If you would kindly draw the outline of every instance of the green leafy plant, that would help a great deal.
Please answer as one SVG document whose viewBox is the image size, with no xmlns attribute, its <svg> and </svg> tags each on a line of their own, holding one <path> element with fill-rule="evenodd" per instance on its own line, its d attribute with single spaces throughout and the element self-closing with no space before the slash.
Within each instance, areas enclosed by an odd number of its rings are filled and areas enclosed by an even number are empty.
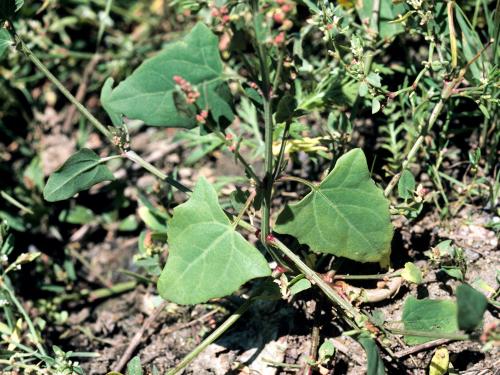
<svg viewBox="0 0 500 375">
<path fill-rule="evenodd" d="M 428 201 L 449 203 L 444 188 L 442 168 L 443 149 L 440 136 L 452 122 L 446 116 L 463 98 L 472 99 L 485 118 L 494 117 L 498 102 L 497 57 L 486 55 L 491 43 L 478 35 L 460 6 L 453 1 L 443 4 L 426 1 L 358 1 L 354 9 L 326 2 L 229 1 L 218 7 L 213 4 L 211 26 L 198 21 L 181 39 L 169 43 L 116 85 L 110 76 L 102 85 L 101 102 L 111 125 L 104 124 L 73 96 L 29 47 L 13 20 L 23 2 L 8 0 L 1 3 L 0 57 L 13 45 L 46 76 L 117 151 L 103 158 L 88 148 L 81 148 L 47 179 L 42 194 L 47 203 L 67 200 L 95 185 L 116 179 L 106 163 L 116 160 L 135 164 L 183 194 L 182 202 L 169 202 L 173 208 L 158 209 L 144 198 L 137 212 L 147 229 L 141 236 L 137 261 L 154 279 L 160 297 L 178 304 L 196 304 L 231 295 L 247 284 L 251 295 L 241 307 L 168 373 L 178 373 L 208 345 L 222 335 L 256 300 L 270 298 L 291 300 L 314 286 L 332 303 L 337 316 L 366 351 L 368 374 L 385 374 L 381 348 L 390 353 L 389 344 L 395 335 L 402 335 L 408 345 L 422 344 L 434 338 L 470 340 L 479 329 L 489 299 L 465 283 L 456 288 L 457 301 L 407 298 L 402 313 L 403 329 L 395 328 L 365 312 L 358 304 L 383 301 L 396 295 L 403 280 L 416 284 L 424 283 L 421 270 L 409 262 L 401 270 L 372 276 L 384 285 L 372 290 L 347 286 L 350 274 L 335 283 L 336 269 L 344 258 L 358 265 L 377 262 L 380 269 L 390 268 L 394 230 L 390 213 L 401 213 L 414 220 Z M 191 165 L 214 150 L 227 150 L 242 169 L 242 187 L 232 192 L 233 209 L 221 203 L 215 186 L 200 176 L 192 190 L 173 175 L 167 175 L 132 149 L 129 132 L 134 122 L 161 128 L 178 128 L 182 138 L 207 143 L 186 161 Z M 427 53 L 411 71 L 399 68 L 408 76 L 395 92 L 390 90 L 389 76 L 399 73 L 376 61 L 404 30 L 423 37 Z M 363 111 L 386 121 L 382 148 L 389 152 L 385 176 L 373 176 L 370 164 L 375 158 L 356 146 L 353 130 Z M 430 256 L 447 274 L 463 282 L 466 278 L 463 254 L 449 243 L 441 243 Z M 321 34 L 322 59 L 312 59 L 305 40 L 311 29 L 303 28 L 298 35 L 290 30 L 298 13 L 307 11 L 310 27 Z M 443 198 L 430 197 L 409 167 L 423 148 L 428 175 Z M 498 140 L 488 140 L 489 122 L 485 121 L 482 142 L 485 152 L 471 155 L 471 164 L 476 168 L 495 151 Z M 61 212 L 60 220 L 69 223 L 91 222 L 93 213 L 80 206 Z M 291 165 L 302 162 L 297 155 L 306 154 L 319 170 L 313 177 L 296 176 Z M 55 359 L 44 360 L 48 366 L 79 372 L 68 354 L 54 347 Z M 326 365 L 335 352 L 327 340 L 319 350 L 320 357 L 314 366 Z M 195 12 L 206 10 L 207 3 L 176 2 L 172 5 Z M 316 119 L 320 129 L 316 137 L 307 137 L 306 119 Z M 128 365 L 127 374 L 142 374 L 140 359 L 136 356 Z M 2 279 L 24 261 L 34 261 L 27 255 L 5 267 Z M 33 327 L 29 326 L 40 356 L 47 357 Z M 9 283 L 0 283 L 9 300 L 17 305 Z M 137 223 L 133 218 L 119 227 L 123 230 L 135 230 Z M 288 188 L 298 191 L 293 203 L 282 194 Z M 218 35 L 230 35 L 231 43 L 222 49 Z M 280 282 L 281 294 L 276 295 L 273 280 Z M 244 147 L 255 150 L 250 162 Z M 498 36 L 497 15 L 493 27 Z M 18 312 L 29 322 L 23 309 Z M 354 32 L 348 25 L 357 22 Z M 242 124 L 234 124 L 237 114 Z M 406 148 L 403 139 L 412 140 Z"/>
</svg>

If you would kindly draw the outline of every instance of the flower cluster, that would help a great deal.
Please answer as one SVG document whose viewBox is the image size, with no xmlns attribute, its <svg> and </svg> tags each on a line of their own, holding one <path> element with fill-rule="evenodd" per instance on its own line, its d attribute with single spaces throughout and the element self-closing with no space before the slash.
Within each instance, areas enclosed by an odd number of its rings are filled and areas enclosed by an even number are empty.
<svg viewBox="0 0 500 375">
<path fill-rule="evenodd" d="M 196 121 L 200 124 L 205 124 L 209 114 L 207 110 L 203 110 L 198 114 L 196 116 Z"/>
<path fill-rule="evenodd" d="M 274 45 L 279 46 L 285 43 L 286 37 L 286 31 L 290 30 L 293 26 L 293 22 L 290 17 L 296 6 L 291 2 L 287 0 L 276 0 L 278 7 L 274 8 L 268 13 L 268 17 L 272 18 L 275 25 L 279 25 L 280 32 L 273 38 L 272 43 Z"/>
<path fill-rule="evenodd" d="M 286 0 L 276 0 L 276 3 L 280 6 L 271 12 L 272 18 L 276 24 L 281 25 L 280 28 L 282 30 L 288 30 L 292 28 L 293 22 L 289 18 L 290 14 L 294 11 L 294 4 Z"/>
<path fill-rule="evenodd" d="M 225 5 L 219 8 L 214 5 L 214 6 L 211 7 L 211 16 L 220 21 L 222 25 L 225 25 L 230 22 L 229 10 L 228 9 Z"/>
<path fill-rule="evenodd" d="M 189 104 L 194 104 L 201 94 L 194 88 L 192 86 L 188 81 L 181 77 L 177 75 L 173 77 L 174 82 L 180 87 L 181 91 L 185 94 L 186 98 L 186 102 Z"/>
</svg>

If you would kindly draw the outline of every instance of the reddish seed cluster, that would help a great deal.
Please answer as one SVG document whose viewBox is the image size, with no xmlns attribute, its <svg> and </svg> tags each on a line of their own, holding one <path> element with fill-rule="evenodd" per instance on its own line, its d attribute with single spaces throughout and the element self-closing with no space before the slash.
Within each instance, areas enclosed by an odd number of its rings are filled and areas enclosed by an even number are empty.
<svg viewBox="0 0 500 375">
<path fill-rule="evenodd" d="M 211 16 L 215 18 L 220 20 L 223 25 L 227 24 L 230 20 L 229 12 L 227 6 L 223 6 L 219 8 L 218 8 L 214 6 L 211 10 Z"/>
<path fill-rule="evenodd" d="M 289 18 L 289 13 L 293 12 L 294 6 L 285 0 L 275 1 L 280 6 L 274 12 L 272 16 L 275 23 L 282 25 L 282 29 L 288 30 L 293 26 L 293 22 Z"/>
<path fill-rule="evenodd" d="M 281 24 L 282 24 L 285 19 L 285 16 L 283 12 L 278 12 L 273 15 L 273 19 L 276 23 Z"/>
<path fill-rule="evenodd" d="M 500 327 L 499 326 L 497 322 L 491 322 L 493 323 L 486 324 L 483 329 L 483 331 L 480 337 L 480 342 L 485 343 L 492 339 L 496 336 L 498 336 L 498 331 Z"/>
<path fill-rule="evenodd" d="M 273 44 L 278 45 L 280 45 L 284 43 L 285 41 L 285 32 L 280 32 L 273 40 Z"/>
<path fill-rule="evenodd" d="M 229 134 L 226 134 L 225 139 L 229 141 L 233 139 L 233 135 L 231 133 L 227 133 Z"/>
<path fill-rule="evenodd" d="M 147 232 L 146 230 L 146 234 L 144 238 L 143 244 L 145 248 L 151 247 L 153 244 L 152 236 L 152 232 L 148 230 Z"/>
<path fill-rule="evenodd" d="M 203 110 L 198 114 L 196 116 L 196 121 L 201 124 L 205 124 L 209 114 L 207 110 Z"/>
<path fill-rule="evenodd" d="M 421 198 L 425 198 L 430 192 L 430 190 L 429 189 L 424 187 L 420 184 L 417 187 L 416 192 L 417 196 Z"/>
<path fill-rule="evenodd" d="M 185 95 L 186 97 L 186 101 L 188 104 L 192 104 L 196 102 L 200 95 L 198 91 L 192 87 L 192 86 L 188 81 L 181 77 L 177 75 L 173 77 L 174 82 L 178 85 Z"/>
</svg>

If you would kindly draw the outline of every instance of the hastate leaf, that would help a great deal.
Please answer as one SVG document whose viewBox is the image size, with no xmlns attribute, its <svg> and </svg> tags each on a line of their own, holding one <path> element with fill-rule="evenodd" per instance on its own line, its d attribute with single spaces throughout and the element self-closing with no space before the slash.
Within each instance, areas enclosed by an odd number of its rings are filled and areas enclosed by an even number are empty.
<svg viewBox="0 0 500 375">
<path fill-rule="evenodd" d="M 108 80 L 105 95 L 101 97 L 102 105 L 114 120 L 120 114 L 132 119 L 142 120 L 148 125 L 168 127 L 192 128 L 197 125 L 196 119 L 178 108 L 174 100 L 174 93 L 176 89 L 175 76 L 181 77 L 192 85 L 199 92 L 200 96 L 197 103 L 200 108 L 208 108 L 213 119 L 218 123 L 230 123 L 233 119 L 233 112 L 228 102 L 230 95 L 227 86 L 222 77 L 223 66 L 218 47 L 218 39 L 204 24 L 199 23 L 182 40 L 169 44 L 157 55 L 145 61 L 133 74 L 111 91 L 110 83 Z"/>
<path fill-rule="evenodd" d="M 308 245 L 313 251 L 332 254 L 362 262 L 377 262 L 385 260 L 389 257 L 393 230 L 390 220 L 389 203 L 381 191 L 371 179 L 364 153 L 361 149 L 355 149 L 340 157 L 333 171 L 303 199 L 298 203 L 289 205 L 282 211 L 277 220 L 275 231 L 279 233 L 295 236 L 300 243 Z"/>
<path fill-rule="evenodd" d="M 55 172 L 50 176 L 44 189 L 43 194 L 46 201 L 53 202 L 68 199 L 79 192 L 87 189 L 100 182 L 114 179 L 112 172 L 104 165 L 98 155 L 89 149 L 82 149 L 73 155 Z"/>
<path fill-rule="evenodd" d="M 264 256 L 238 233 L 219 205 L 215 189 L 202 177 L 197 184 L 192 196 L 188 201 L 174 209 L 173 216 L 168 226 L 168 232 L 169 254 L 166 265 L 158 281 L 158 289 L 161 296 L 165 299 L 181 304 L 194 304 L 204 302 L 213 298 L 226 296 L 234 292 L 248 280 L 271 275 L 271 271 Z"/>
<path fill-rule="evenodd" d="M 403 314 L 402 318 L 404 325 L 405 331 L 418 331 L 426 333 L 432 333 L 436 334 L 443 333 L 453 333 L 458 331 L 457 314 L 457 304 L 451 300 L 423 299 L 419 300 L 411 296 L 406 299 L 403 309 Z M 432 338 L 406 335 L 405 340 L 408 345 L 412 345 L 421 344 L 432 340 Z"/>
</svg>

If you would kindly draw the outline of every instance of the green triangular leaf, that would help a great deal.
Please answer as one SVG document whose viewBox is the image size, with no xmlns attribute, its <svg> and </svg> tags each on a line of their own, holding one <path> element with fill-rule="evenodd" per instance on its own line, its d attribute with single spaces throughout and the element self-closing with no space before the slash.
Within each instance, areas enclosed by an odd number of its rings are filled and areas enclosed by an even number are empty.
<svg viewBox="0 0 500 375">
<path fill-rule="evenodd" d="M 173 77 L 178 76 L 188 81 L 200 94 L 197 104 L 202 108 L 207 108 L 215 122 L 229 124 L 233 119 L 234 115 L 229 104 L 230 94 L 226 84 L 223 79 L 223 67 L 218 47 L 218 39 L 204 24 L 199 23 L 182 40 L 169 44 L 156 56 L 147 60 L 129 77 L 110 92 L 110 83 L 106 82 L 106 94 L 101 98 L 103 106 L 113 119 L 120 113 L 132 119 L 142 120 L 148 125 L 169 127 L 192 128 L 198 125 L 194 116 L 187 116 L 183 111 L 179 111 L 174 102 L 174 94 L 176 87 Z"/>
<path fill-rule="evenodd" d="M 423 281 L 421 270 L 416 266 L 413 263 L 407 262 L 404 267 L 403 272 L 402 270 L 401 275 L 406 281 L 417 284 L 421 284 Z"/>
<path fill-rule="evenodd" d="M 423 299 L 419 300 L 411 296 L 406 299 L 403 309 L 403 314 L 402 318 L 405 330 L 410 331 L 420 331 L 426 333 L 432 333 L 436 334 L 443 333 L 453 333 L 458 331 L 457 314 L 457 306 L 455 302 L 450 300 L 443 300 Z M 406 335 L 405 340 L 408 345 L 414 345 L 424 343 L 433 340 L 432 338 Z"/>
<path fill-rule="evenodd" d="M 462 284 L 457 287 L 456 293 L 458 310 L 457 312 L 459 329 L 469 331 L 476 329 L 481 323 L 488 304 L 488 300 L 483 294 L 467 284 Z"/>
<path fill-rule="evenodd" d="M 405 169 L 402 173 L 400 179 L 398 183 L 398 191 L 399 197 L 405 199 L 409 199 L 413 197 L 413 192 L 414 194 L 416 184 L 415 179 L 413 175 L 409 170 Z"/>
<path fill-rule="evenodd" d="M 390 220 L 389 203 L 381 191 L 371 179 L 365 156 L 361 149 L 355 149 L 340 157 L 332 172 L 301 201 L 287 206 L 279 216 L 275 228 L 276 232 L 295 236 L 301 244 L 307 244 L 313 251 L 332 254 L 363 262 L 376 262 L 386 259 L 390 253 L 390 248 L 393 232 Z"/>
<path fill-rule="evenodd" d="M 50 176 L 44 189 L 43 194 L 46 201 L 53 202 L 68 199 L 79 192 L 87 189 L 100 182 L 114 179 L 112 172 L 104 165 L 98 155 L 89 149 L 83 149 L 72 155 L 56 172 Z"/>
<path fill-rule="evenodd" d="M 158 281 L 158 289 L 161 296 L 165 299 L 181 304 L 194 304 L 204 302 L 210 299 L 225 296 L 234 292 L 243 284 L 251 279 L 270 275 L 271 271 L 264 256 L 238 233 L 219 205 L 216 190 L 202 177 L 198 182 L 191 197 L 188 201 L 174 209 L 173 215 L 168 227 L 169 254 L 166 265 Z"/>
</svg>

